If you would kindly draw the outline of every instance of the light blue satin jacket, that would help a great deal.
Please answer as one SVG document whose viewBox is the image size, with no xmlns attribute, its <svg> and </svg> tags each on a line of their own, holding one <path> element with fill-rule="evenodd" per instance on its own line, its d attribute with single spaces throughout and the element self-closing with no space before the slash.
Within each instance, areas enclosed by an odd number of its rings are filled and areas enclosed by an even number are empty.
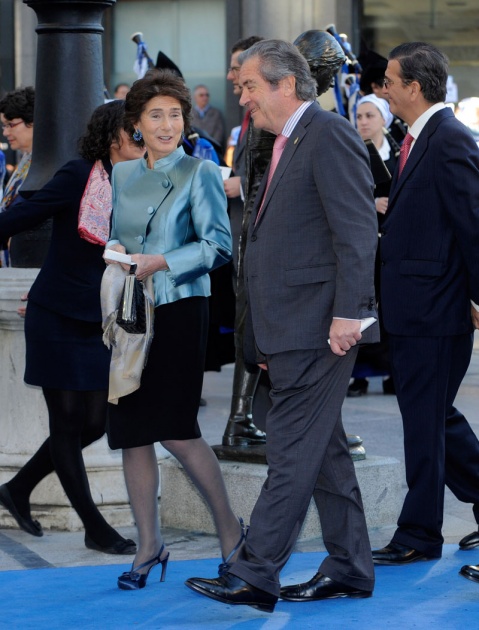
<svg viewBox="0 0 479 630">
<path fill-rule="evenodd" d="M 212 161 L 198 159 L 186 155 L 183 148 L 179 147 L 170 155 L 155 162 L 153 169 L 148 169 L 145 158 L 118 163 L 114 167 L 112 177 L 113 203 L 111 236 L 107 246 L 119 243 L 125 247 L 128 254 L 163 254 L 170 270 L 156 272 L 153 276 L 153 282 L 156 306 L 192 296 L 210 296 L 210 279 L 208 273 L 231 259 L 232 244 L 226 198 L 220 170 Z"/>
</svg>

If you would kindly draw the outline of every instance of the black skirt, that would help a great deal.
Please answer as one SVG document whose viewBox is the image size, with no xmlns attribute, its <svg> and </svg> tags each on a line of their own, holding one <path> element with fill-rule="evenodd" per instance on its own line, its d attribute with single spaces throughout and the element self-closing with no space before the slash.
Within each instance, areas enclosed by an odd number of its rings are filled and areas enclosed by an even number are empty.
<svg viewBox="0 0 479 630">
<path fill-rule="evenodd" d="M 208 299 L 203 297 L 191 297 L 160 306 L 155 309 L 154 335 L 146 365 L 142 375 L 140 388 L 131 394 L 120 398 L 118 405 L 109 404 L 107 431 L 109 444 L 112 449 L 139 447 L 166 440 L 187 440 L 201 437 L 197 416 L 202 388 L 208 325 Z"/>
<path fill-rule="evenodd" d="M 101 322 L 90 322 L 74 319 L 49 310 L 29 299 L 27 305 L 25 324 L 26 354 L 25 382 L 31 385 L 62 390 L 89 391 L 108 390 L 110 352 L 103 343 Z"/>
</svg>

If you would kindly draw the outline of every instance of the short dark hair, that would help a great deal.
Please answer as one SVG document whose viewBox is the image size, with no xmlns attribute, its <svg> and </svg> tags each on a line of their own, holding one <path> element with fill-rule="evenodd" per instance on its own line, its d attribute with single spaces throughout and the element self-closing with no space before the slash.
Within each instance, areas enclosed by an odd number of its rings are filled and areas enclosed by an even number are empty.
<svg viewBox="0 0 479 630">
<path fill-rule="evenodd" d="M 179 101 L 181 108 L 185 127 L 189 129 L 191 113 L 191 94 L 182 77 L 178 76 L 175 72 L 167 69 L 163 70 L 154 69 L 150 69 L 143 78 L 134 82 L 130 90 L 126 96 L 125 105 L 125 130 L 132 137 L 135 130 L 135 126 L 138 122 L 149 101 L 156 96 L 166 96 L 171 97 Z M 138 146 L 144 146 L 143 140 L 136 141 Z"/>
<path fill-rule="evenodd" d="M 0 113 L 2 113 L 7 120 L 12 120 L 16 118 L 21 118 L 26 126 L 32 126 L 34 119 L 34 111 L 35 91 L 33 87 L 29 86 L 30 87 L 21 88 L 8 92 L 0 101 Z"/>
<path fill-rule="evenodd" d="M 232 54 L 238 51 L 242 51 L 246 50 L 252 46 L 256 43 L 263 40 L 265 37 L 257 36 L 249 36 L 251 37 L 244 38 L 237 41 L 233 46 L 231 50 L 231 54 Z"/>
<path fill-rule="evenodd" d="M 88 160 L 95 161 L 101 159 L 109 159 L 111 146 L 115 142 L 121 145 L 121 131 L 124 127 L 124 120 L 125 104 L 123 100 L 114 100 L 99 106 L 94 111 L 87 126 L 87 131 L 79 140 L 79 152 L 82 157 Z"/>
<path fill-rule="evenodd" d="M 436 103 L 444 101 L 447 93 L 448 59 L 445 54 L 434 46 L 430 44 L 422 42 L 411 42 L 402 44 L 394 48 L 389 55 L 389 60 L 397 60 L 400 66 L 401 78 L 407 84 L 417 81 L 421 87 L 424 98 L 431 103 Z"/>
</svg>

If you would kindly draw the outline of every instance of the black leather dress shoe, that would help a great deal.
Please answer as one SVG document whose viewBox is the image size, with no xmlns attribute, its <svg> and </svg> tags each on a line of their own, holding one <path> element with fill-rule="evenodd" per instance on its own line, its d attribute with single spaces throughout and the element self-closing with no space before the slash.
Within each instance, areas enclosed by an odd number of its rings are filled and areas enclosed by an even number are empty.
<svg viewBox="0 0 479 630">
<path fill-rule="evenodd" d="M 187 587 L 198 593 L 224 603 L 236 605 L 247 605 L 265 612 L 273 612 L 278 598 L 271 594 L 257 588 L 249 584 L 240 578 L 230 573 L 227 573 L 222 576 L 214 579 L 192 578 L 188 579 L 185 583 Z"/>
<path fill-rule="evenodd" d="M 369 384 L 366 378 L 355 378 L 352 383 L 348 386 L 347 397 L 359 397 L 363 395 L 367 394 Z"/>
<path fill-rule="evenodd" d="M 400 565 L 425 560 L 433 560 L 422 552 L 395 542 L 391 542 L 389 545 L 381 549 L 372 551 L 373 563 L 379 565 Z"/>
<path fill-rule="evenodd" d="M 17 510 L 10 492 L 6 484 L 0 485 L 0 504 L 9 511 L 18 524 L 21 529 L 34 536 L 39 537 L 43 537 L 43 531 L 39 522 L 28 517 L 22 516 Z"/>
<path fill-rule="evenodd" d="M 465 565 L 460 569 L 459 574 L 470 580 L 475 582 L 479 582 L 479 567 L 477 564 L 476 566 L 472 565 Z"/>
<path fill-rule="evenodd" d="M 479 531 L 475 531 L 461 539 L 459 543 L 459 548 L 462 550 L 467 550 L 475 548 L 479 546 Z"/>
<path fill-rule="evenodd" d="M 320 600 L 334 598 L 343 598 L 347 597 L 354 598 L 367 598 L 372 596 L 372 591 L 366 591 L 347 586 L 337 582 L 319 572 L 308 582 L 281 588 L 280 594 L 280 598 L 287 601 L 292 601 L 296 602 Z"/>
</svg>

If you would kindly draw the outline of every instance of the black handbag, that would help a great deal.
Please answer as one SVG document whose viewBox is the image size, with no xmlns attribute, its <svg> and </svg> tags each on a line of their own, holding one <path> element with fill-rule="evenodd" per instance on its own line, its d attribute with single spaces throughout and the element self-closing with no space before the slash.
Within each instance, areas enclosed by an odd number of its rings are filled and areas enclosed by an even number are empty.
<svg viewBox="0 0 479 630">
<path fill-rule="evenodd" d="M 135 274 L 137 265 L 132 262 L 129 273 L 126 277 L 124 287 L 121 296 L 116 319 L 117 324 L 128 333 L 133 334 L 142 334 L 146 333 L 146 298 L 144 294 L 144 290 L 143 283 L 137 279 Z"/>
</svg>

